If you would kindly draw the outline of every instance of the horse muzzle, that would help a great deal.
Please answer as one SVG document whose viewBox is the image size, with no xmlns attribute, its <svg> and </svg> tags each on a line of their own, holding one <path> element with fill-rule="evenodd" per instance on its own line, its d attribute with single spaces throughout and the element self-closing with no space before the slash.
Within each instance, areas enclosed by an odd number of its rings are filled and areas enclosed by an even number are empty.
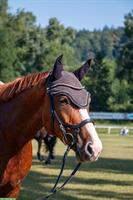
<svg viewBox="0 0 133 200">
<path fill-rule="evenodd" d="M 97 160 L 98 160 L 98 158 L 102 150 L 102 143 L 97 144 L 96 146 L 90 142 L 88 142 L 85 144 L 86 145 L 80 148 L 77 147 L 76 152 L 76 157 L 78 161 L 83 162 L 93 162 Z"/>
</svg>

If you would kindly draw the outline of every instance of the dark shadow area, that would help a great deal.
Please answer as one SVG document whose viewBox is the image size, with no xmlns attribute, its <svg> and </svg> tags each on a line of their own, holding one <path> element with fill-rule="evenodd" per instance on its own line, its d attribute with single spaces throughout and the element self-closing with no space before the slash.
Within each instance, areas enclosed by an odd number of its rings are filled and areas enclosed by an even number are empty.
<svg viewBox="0 0 133 200">
<path fill-rule="evenodd" d="M 45 183 L 52 183 L 54 184 L 56 176 L 49 175 L 33 172 L 31 171 L 28 175 L 26 179 L 23 184 L 23 189 L 21 189 L 20 197 L 19 200 L 36 200 L 37 198 L 46 196 L 50 190 L 51 188 L 44 184 Z M 77 200 L 77 198 L 75 197 L 70 197 L 70 195 L 63 194 L 62 192 L 58 193 L 52 198 L 55 200 L 69 199 L 70 200 Z M 33 198 L 34 196 L 34 199 Z"/>
<path fill-rule="evenodd" d="M 105 199 L 128 200 L 133 200 L 133 193 L 131 194 L 125 192 L 127 191 L 124 190 L 120 192 L 110 192 L 110 185 L 119 186 L 133 186 L 133 181 L 129 180 L 129 181 L 116 180 L 110 179 L 100 179 L 99 177 L 91 179 L 84 178 L 80 178 L 76 176 L 72 179 L 71 183 L 75 185 L 82 184 L 91 185 L 96 186 L 94 185 L 99 185 L 101 186 L 101 190 L 95 190 L 86 189 L 68 189 L 67 187 L 62 191 L 54 196 L 52 199 L 57 200 L 79 200 L 78 195 L 84 196 L 86 197 L 87 196 L 86 200 L 92 200 L 90 196 L 93 196 L 93 199 L 97 199 L 101 198 Z M 48 186 L 48 182 L 54 184 L 55 180 L 56 180 L 57 176 L 53 175 L 48 175 L 48 174 L 30 171 L 23 184 L 23 186 L 21 190 L 21 194 L 19 200 L 35 200 L 40 197 L 42 196 L 46 196 L 51 188 L 51 187 Z M 80 173 L 80 171 L 87 171 L 89 173 L 94 172 L 92 173 L 96 172 L 105 173 L 103 172 L 118 174 L 133 174 L 133 160 L 124 159 L 104 158 L 100 158 L 98 162 L 92 163 L 90 164 L 86 163 L 82 165 L 80 170 L 78 173 Z M 33 157 L 33 165 L 42 165 L 42 168 L 55 169 L 56 169 L 60 170 L 62 157 L 57 155 L 55 160 L 53 160 L 52 165 L 46 166 L 43 163 L 36 160 L 36 157 Z M 71 156 L 69 156 L 65 168 L 73 170 L 73 169 L 76 164 L 75 158 Z M 62 178 L 60 183 L 62 183 L 66 178 L 65 171 L 64 174 Z M 103 185 L 108 185 L 108 191 L 103 190 Z"/>
<path fill-rule="evenodd" d="M 109 172 L 121 174 L 133 174 L 133 160 L 129 159 L 125 159 L 107 158 L 102 158 L 101 156 L 97 162 L 91 163 L 86 163 L 82 164 L 81 169 L 82 171 L 86 171 L 91 172 L 91 171 L 95 172 L 95 171 L 99 172 L 101 171 L 105 172 Z M 56 159 L 52 161 L 52 165 L 47 166 L 50 168 L 56 169 L 60 169 L 62 161 L 62 157 L 60 156 L 56 156 Z M 76 157 L 68 156 L 66 163 L 66 169 L 73 169 L 77 162 L 75 158 Z M 33 157 L 33 165 L 41 165 L 41 163 L 44 167 L 48 167 L 44 165 L 43 162 L 41 162 L 37 161 L 35 157 Z"/>
<path fill-rule="evenodd" d="M 44 196 L 46 196 L 51 188 L 47 186 L 47 183 L 54 183 L 55 181 L 56 176 L 55 176 L 33 172 L 31 171 L 25 181 L 23 185 L 24 188 L 23 188 L 21 192 L 21 198 L 20 196 L 19 200 L 35 200 L 39 197 Z M 65 193 L 67 194 L 63 194 L 63 192 L 58 193 L 52 198 L 55 200 L 76 200 L 78 199 L 78 195 L 87 196 L 89 197 L 85 200 L 90 200 L 92 199 L 88 196 L 92 196 L 97 199 L 100 197 L 104 199 L 105 198 L 109 199 L 126 200 L 132 200 L 133 198 L 133 193 L 131 194 L 129 194 L 124 191 L 120 193 L 109 191 L 99 190 L 81 189 L 69 189 L 65 188 Z M 129 181 L 124 184 L 122 181 L 117 181 L 109 180 L 111 181 L 106 180 L 94 179 L 87 179 L 89 180 L 77 178 L 75 177 L 72 181 L 73 184 L 82 184 L 82 183 L 86 184 L 90 185 L 89 184 L 93 185 L 98 184 L 102 186 L 103 184 L 107 184 L 122 185 L 122 186 L 127 185 L 132 185 L 133 183 Z M 72 192 L 75 191 L 73 192 L 77 194 L 77 197 L 72 196 Z M 63 182 L 64 180 L 64 176 L 62 180 Z M 32 198 L 34 195 L 34 199 Z M 46 185 L 44 184 L 45 182 L 46 184 Z M 30 195 L 31 193 L 31 197 Z"/>
</svg>

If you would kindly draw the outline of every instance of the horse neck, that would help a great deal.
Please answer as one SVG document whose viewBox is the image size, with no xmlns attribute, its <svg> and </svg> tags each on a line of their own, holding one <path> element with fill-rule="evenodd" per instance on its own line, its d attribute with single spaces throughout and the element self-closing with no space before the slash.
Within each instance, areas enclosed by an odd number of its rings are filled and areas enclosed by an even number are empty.
<svg viewBox="0 0 133 200">
<path fill-rule="evenodd" d="M 18 95 L 6 103 L 0 106 L 0 121 L 3 123 L 0 123 L 1 131 L 3 130 L 3 135 L 10 141 L 16 141 L 16 144 L 20 144 L 22 146 L 31 139 L 32 139 L 36 132 L 38 130 L 43 126 L 42 121 L 42 109 L 45 101 L 45 97 L 46 93 L 44 89 L 44 86 L 40 85 L 38 85 L 23 92 Z"/>
</svg>

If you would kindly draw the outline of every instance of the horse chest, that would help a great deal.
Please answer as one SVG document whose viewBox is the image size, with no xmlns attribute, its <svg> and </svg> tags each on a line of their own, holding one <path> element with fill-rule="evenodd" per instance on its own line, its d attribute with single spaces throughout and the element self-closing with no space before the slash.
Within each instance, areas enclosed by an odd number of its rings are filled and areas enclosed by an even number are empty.
<svg viewBox="0 0 133 200">
<path fill-rule="evenodd" d="M 0 195 L 2 195 L 4 197 L 9 197 L 8 194 L 9 193 L 21 183 L 23 179 L 27 174 L 31 166 L 32 160 L 32 149 L 31 142 L 28 142 L 22 149 L 22 150 L 15 155 L 7 159 L 7 161 L 5 158 L 4 163 L 1 159 L 0 161 L 2 165 L 0 169 L 0 174 L 4 174 L 0 176 Z"/>
</svg>

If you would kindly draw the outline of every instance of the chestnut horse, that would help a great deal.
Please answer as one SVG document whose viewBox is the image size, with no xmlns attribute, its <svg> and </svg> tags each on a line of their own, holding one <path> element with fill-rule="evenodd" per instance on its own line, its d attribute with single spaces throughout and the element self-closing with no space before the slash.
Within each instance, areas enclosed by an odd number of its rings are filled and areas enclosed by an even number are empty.
<svg viewBox="0 0 133 200">
<path fill-rule="evenodd" d="M 39 129 L 45 125 L 46 130 L 48 133 L 52 133 L 59 138 L 65 144 L 69 144 L 70 140 L 67 137 L 67 133 L 70 133 L 74 140 L 73 151 L 74 149 L 77 159 L 81 162 L 92 162 L 97 160 L 102 149 L 102 145 L 94 126 L 89 117 L 88 110 L 90 100 L 90 96 L 80 83 L 80 81 L 88 70 L 91 60 L 90 59 L 82 66 L 74 72 L 72 73 L 64 71 L 62 61 L 62 55 L 56 59 L 56 60 L 52 71 L 29 75 L 15 80 L 15 81 L 0 86 L 0 197 L 7 197 L 18 198 L 20 189 L 21 183 L 31 167 L 32 161 L 32 149 L 31 140 Z M 78 132 L 76 133 L 77 128 Z M 54 110 L 54 112 L 50 112 Z"/>
<path fill-rule="evenodd" d="M 38 145 L 37 152 L 37 156 L 38 160 L 43 161 L 44 159 L 41 153 L 42 145 L 44 144 L 47 154 L 48 154 L 46 159 L 45 162 L 46 166 L 47 164 L 51 164 L 51 159 L 54 159 L 55 158 L 54 153 L 54 148 L 56 144 L 56 138 L 57 140 L 56 136 L 52 135 L 49 135 L 46 131 L 45 127 L 42 127 L 38 132 L 37 130 L 36 136 L 35 134 L 34 139 L 37 141 Z"/>
</svg>

